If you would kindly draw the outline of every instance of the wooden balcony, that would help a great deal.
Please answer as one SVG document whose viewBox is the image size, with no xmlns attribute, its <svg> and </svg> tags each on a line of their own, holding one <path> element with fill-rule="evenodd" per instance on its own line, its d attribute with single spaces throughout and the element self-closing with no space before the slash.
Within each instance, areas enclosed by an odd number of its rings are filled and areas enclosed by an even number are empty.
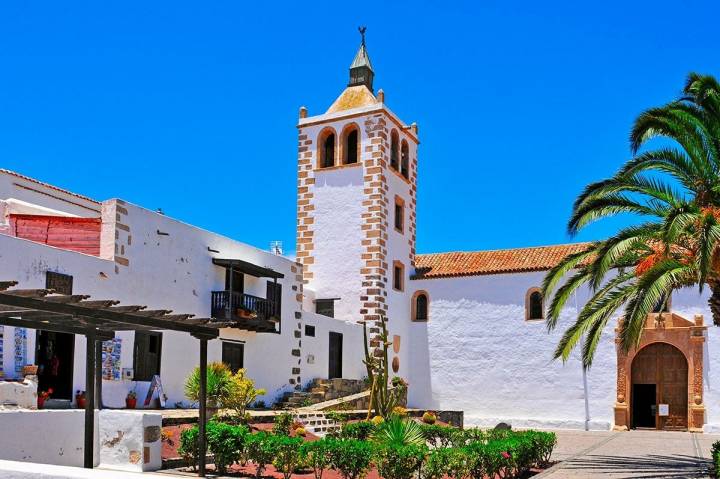
<svg viewBox="0 0 720 479">
<path fill-rule="evenodd" d="M 235 322 L 244 329 L 259 332 L 277 332 L 275 324 L 281 319 L 279 309 L 274 301 L 247 294 L 231 291 L 212 291 L 211 296 L 211 317 Z"/>
</svg>

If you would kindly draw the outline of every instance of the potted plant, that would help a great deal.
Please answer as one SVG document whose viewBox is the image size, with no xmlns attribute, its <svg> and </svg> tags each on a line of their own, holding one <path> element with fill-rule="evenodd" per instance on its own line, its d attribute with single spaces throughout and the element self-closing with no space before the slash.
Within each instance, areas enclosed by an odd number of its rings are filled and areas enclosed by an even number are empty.
<svg viewBox="0 0 720 479">
<path fill-rule="evenodd" d="M 37 399 L 38 408 L 41 409 L 43 408 L 46 400 L 50 398 L 51 394 L 53 393 L 53 389 L 49 387 L 49 389 L 45 391 L 41 391 L 38 395 L 38 401 Z"/>
<path fill-rule="evenodd" d="M 76 393 L 75 397 L 77 406 L 79 409 L 84 409 L 86 405 L 86 393 L 85 391 L 78 390 Z"/>
<path fill-rule="evenodd" d="M 38 366 L 36 365 L 27 365 L 23 366 L 22 371 L 23 376 L 33 375 L 37 375 L 38 371 Z"/>
<path fill-rule="evenodd" d="M 137 395 L 135 390 L 133 390 L 128 392 L 125 400 L 126 404 L 126 408 L 131 409 L 135 409 L 137 404 Z"/>
</svg>

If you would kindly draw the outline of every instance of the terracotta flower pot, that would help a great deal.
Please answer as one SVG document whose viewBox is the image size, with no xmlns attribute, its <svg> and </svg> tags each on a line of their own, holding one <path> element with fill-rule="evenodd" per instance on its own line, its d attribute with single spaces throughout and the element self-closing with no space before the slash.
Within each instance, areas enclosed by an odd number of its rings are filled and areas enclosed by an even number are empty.
<svg viewBox="0 0 720 479">
<path fill-rule="evenodd" d="M 46 399 L 38 395 L 37 402 L 38 409 L 42 409 L 44 406 L 45 400 Z"/>
<path fill-rule="evenodd" d="M 78 408 L 80 409 L 84 409 L 86 405 L 86 397 L 84 396 L 80 396 L 76 395 L 76 403 Z"/>
<path fill-rule="evenodd" d="M 137 398 L 126 398 L 125 403 L 126 401 L 126 408 L 129 409 L 135 409 L 137 404 Z"/>
<path fill-rule="evenodd" d="M 23 376 L 33 375 L 37 375 L 38 370 L 38 366 L 36 365 L 25 365 L 27 366 L 23 366 L 22 371 Z"/>
</svg>

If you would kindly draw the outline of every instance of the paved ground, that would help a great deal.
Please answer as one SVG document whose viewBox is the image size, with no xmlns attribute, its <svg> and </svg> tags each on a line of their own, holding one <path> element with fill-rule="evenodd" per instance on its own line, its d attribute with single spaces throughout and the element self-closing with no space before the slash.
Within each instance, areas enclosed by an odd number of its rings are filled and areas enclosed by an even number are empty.
<svg viewBox="0 0 720 479">
<path fill-rule="evenodd" d="M 554 459 L 561 462 L 550 469 L 534 477 L 546 479 L 581 478 L 701 478 L 710 477 L 710 451 L 712 443 L 720 439 L 718 435 L 696 434 L 684 432 L 645 431 L 609 432 L 557 431 L 558 437 L 558 445 L 553 455 Z"/>
</svg>

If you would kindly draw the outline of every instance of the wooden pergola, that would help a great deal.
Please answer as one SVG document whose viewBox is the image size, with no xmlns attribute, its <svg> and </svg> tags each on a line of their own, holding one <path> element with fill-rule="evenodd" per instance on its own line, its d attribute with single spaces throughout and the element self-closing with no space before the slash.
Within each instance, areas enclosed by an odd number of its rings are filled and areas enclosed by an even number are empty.
<svg viewBox="0 0 720 479">
<path fill-rule="evenodd" d="M 117 300 L 89 300 L 90 296 L 80 294 L 62 295 L 48 289 L 15 289 L 17 281 L 0 281 L 0 325 L 82 335 L 86 336 L 86 383 L 87 399 L 85 408 L 84 455 L 84 468 L 94 468 L 94 410 L 102 408 L 101 400 L 102 386 L 102 341 L 112 339 L 117 331 L 166 330 L 185 332 L 200 340 L 200 350 L 199 453 L 199 475 L 205 477 L 207 444 L 206 439 L 206 418 L 207 342 L 219 336 L 219 329 L 237 327 L 233 321 L 208 318 L 196 318 L 190 314 L 173 314 L 168 310 L 148 310 L 146 306 L 134 305 L 121 306 Z"/>
</svg>

